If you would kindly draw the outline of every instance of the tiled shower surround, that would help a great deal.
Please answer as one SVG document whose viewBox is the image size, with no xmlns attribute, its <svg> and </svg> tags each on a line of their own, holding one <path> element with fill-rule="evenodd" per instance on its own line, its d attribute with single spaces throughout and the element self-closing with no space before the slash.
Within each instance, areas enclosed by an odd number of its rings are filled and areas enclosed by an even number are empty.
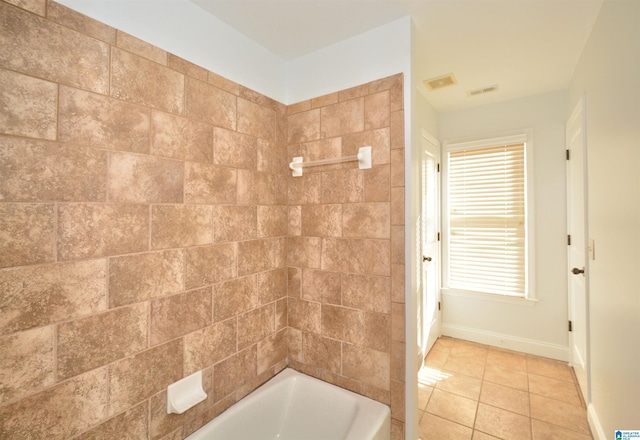
<svg viewBox="0 0 640 440">
<path fill-rule="evenodd" d="M 0 439 L 182 439 L 288 365 L 302 371 L 391 405 L 393 439 L 404 438 L 404 193 L 403 82 L 401 74 L 288 107 L 135 38 L 54 3 L 41 0 L 0 0 Z M 166 385 L 202 369 L 207 400 L 181 415 L 166 415 Z M 291 178 L 287 162 L 299 154 L 307 160 L 352 155 L 362 145 L 373 145 L 373 169 L 359 171 L 355 163 L 305 169 L 303 178 Z"/>
</svg>

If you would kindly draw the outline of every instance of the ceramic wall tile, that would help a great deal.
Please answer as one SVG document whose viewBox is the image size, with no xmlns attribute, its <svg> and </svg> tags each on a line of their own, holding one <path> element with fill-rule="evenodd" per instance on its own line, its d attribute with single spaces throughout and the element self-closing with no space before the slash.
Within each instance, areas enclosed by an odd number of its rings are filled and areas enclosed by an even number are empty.
<svg viewBox="0 0 640 440">
<path fill-rule="evenodd" d="M 154 109 L 177 114 L 183 114 L 184 110 L 185 90 L 185 79 L 184 75 L 147 59 L 116 48 L 111 48 L 111 59 L 110 95 L 116 98 L 144 105 Z"/>
<path fill-rule="evenodd" d="M 59 260 L 64 260 L 105 256 L 137 252 L 148 250 L 149 234 L 149 215 L 148 208 L 143 205 L 108 204 L 104 205 L 88 204 L 78 204 L 76 205 L 61 205 L 58 209 L 58 236 L 57 247 Z"/>
<path fill-rule="evenodd" d="M 12 4 L 18 7 L 42 16 L 45 16 L 46 14 L 47 5 L 46 0 L 7 0 L 7 3 Z"/>
<path fill-rule="evenodd" d="M 47 17 L 49 20 L 70 28 L 76 31 L 111 44 L 115 44 L 116 40 L 116 29 L 64 6 L 52 0 L 46 1 Z M 45 0 L 34 0 L 40 3 L 45 4 Z"/>
<path fill-rule="evenodd" d="M 116 45 L 120 48 L 160 64 L 167 65 L 167 52 L 161 49 L 122 31 L 118 30 L 116 36 Z"/>
<path fill-rule="evenodd" d="M 110 201 L 124 203 L 179 203 L 183 202 L 184 186 L 184 163 L 174 160 L 128 153 L 112 152 L 109 157 L 108 186 Z"/>
<path fill-rule="evenodd" d="M 109 415 L 115 415 L 143 401 L 183 377 L 183 339 L 178 339 L 155 347 L 118 361 L 109 367 Z"/>
<path fill-rule="evenodd" d="M 9 204 L 0 204 L 0 268 L 50 262 L 54 261 L 55 212 L 52 204 Z"/>
<path fill-rule="evenodd" d="M 187 77 L 185 84 L 186 110 L 185 114 L 188 118 L 207 123 L 220 127 L 232 130 L 236 130 L 237 109 L 236 96 L 228 92 L 203 82 Z"/>
<path fill-rule="evenodd" d="M 149 430 L 147 402 L 144 402 L 112 418 L 78 437 L 79 440 L 100 440 L 112 438 L 147 438 Z"/>
<path fill-rule="evenodd" d="M 150 330 L 149 339 L 150 345 L 156 345 L 210 325 L 212 321 L 212 288 L 207 288 L 190 291 L 152 301 L 150 305 Z"/>
<path fill-rule="evenodd" d="M 150 110 L 140 105 L 122 101 L 98 94 L 63 86 L 60 86 L 60 102 L 58 136 L 60 142 L 92 146 L 98 148 L 103 148 L 140 153 L 149 153 Z"/>
<path fill-rule="evenodd" d="M 221 283 L 214 286 L 214 321 L 217 322 L 243 314 L 258 306 L 259 302 L 258 293 L 256 289 L 256 277 L 252 275 Z"/>
<path fill-rule="evenodd" d="M 240 241 L 241 240 L 255 239 L 257 235 L 258 210 L 258 206 L 228 205 L 220 205 L 214 207 L 214 237 L 216 242 Z"/>
<path fill-rule="evenodd" d="M 58 325 L 56 342 L 57 350 L 57 375 L 59 379 L 65 379 L 113 362 L 126 356 L 134 354 L 145 349 L 148 344 L 148 313 L 147 304 L 143 303 L 110 311 Z"/>
<path fill-rule="evenodd" d="M 170 68 L 204 82 L 207 82 L 209 73 L 205 68 L 199 66 L 173 54 L 169 53 L 167 55 L 167 61 L 166 65 Z"/>
<path fill-rule="evenodd" d="M 56 264 L 0 270 L 0 289 L 3 293 L 0 303 L 0 334 L 7 334 L 84 316 L 107 309 L 107 267 L 105 259 Z"/>
<path fill-rule="evenodd" d="M 218 128 L 214 128 L 214 163 L 217 165 L 256 170 L 257 166 L 257 140 L 255 137 L 224 129 Z"/>
<path fill-rule="evenodd" d="M 5 406 L 0 406 L 0 435 L 4 438 L 27 438 L 37 440 L 55 438 L 70 438 L 99 423 L 107 418 L 107 367 L 97 369 L 18 401 Z"/>
<path fill-rule="evenodd" d="M 264 372 L 281 362 L 287 359 L 288 346 L 287 333 L 287 329 L 282 329 L 257 343 L 257 373 L 259 374 Z"/>
<path fill-rule="evenodd" d="M 235 243 L 225 243 L 216 245 L 188 248 L 186 252 L 186 288 L 190 289 L 228 280 L 236 277 L 238 272 L 237 265 L 238 251 Z"/>
<path fill-rule="evenodd" d="M 0 55 L 0 66 L 9 69 L 36 77 L 104 94 L 108 93 L 109 81 L 109 45 L 103 42 L 74 31 L 68 28 L 2 2 L 0 8 L 0 47 L 20 49 L 3 51 Z"/>
<path fill-rule="evenodd" d="M 214 204 L 232 204 L 236 203 L 237 197 L 237 170 L 232 168 L 215 166 L 216 165 L 187 162 L 185 166 L 185 203 L 191 203 Z"/>
<path fill-rule="evenodd" d="M 0 374 L 0 405 L 10 401 L 23 398 L 55 383 L 54 366 L 54 326 L 47 326 L 0 337 L 0 349 L 4 355 L 0 359 L 0 370 L 4 373 Z"/>
<path fill-rule="evenodd" d="M 343 235 L 349 237 L 372 238 L 390 238 L 390 203 L 361 203 L 359 204 L 347 204 L 343 206 Z"/>
<path fill-rule="evenodd" d="M 211 244 L 213 240 L 213 218 L 212 207 L 204 205 L 154 205 L 151 209 L 151 249 L 158 249 L 173 248 L 181 246 L 191 246 Z"/>
<path fill-rule="evenodd" d="M 167 113 L 153 110 L 151 114 L 151 121 L 150 148 L 151 154 L 181 160 L 206 163 L 212 163 L 213 157 L 213 129 L 210 125 Z"/>
<path fill-rule="evenodd" d="M 240 94 L 240 86 L 236 83 L 213 72 L 209 71 L 208 73 L 207 82 L 212 85 L 218 88 L 237 96 Z"/>
<path fill-rule="evenodd" d="M 102 202 L 107 200 L 107 153 L 101 150 L 42 141 L 0 136 L 0 174 L 4 177 L 0 182 L 0 199 L 6 202 L 56 202 L 69 201 Z"/>
<path fill-rule="evenodd" d="M 241 350 L 262 340 L 275 332 L 275 304 L 269 304 L 253 310 L 238 316 L 238 349 Z"/>
<path fill-rule="evenodd" d="M 184 251 L 173 249 L 171 250 L 114 257 L 109 260 L 109 295 L 110 307 L 117 307 L 177 293 L 184 289 Z"/>
<path fill-rule="evenodd" d="M 243 385 L 257 375 L 257 349 L 255 345 L 244 350 L 217 364 L 214 368 L 214 394 L 216 400 L 220 400 Z"/>
<path fill-rule="evenodd" d="M 184 339 L 184 374 L 188 375 L 217 363 L 236 352 L 237 334 L 237 329 L 236 318 L 214 324 L 192 333 L 188 334 Z"/>
<path fill-rule="evenodd" d="M 58 97 L 57 87 L 55 83 L 24 75 L 0 68 L 0 106 L 3 110 L 0 114 L 0 133 L 43 139 L 55 140 L 56 136 L 57 104 Z"/>
<path fill-rule="evenodd" d="M 238 97 L 237 106 L 238 115 L 237 126 L 238 132 L 248 134 L 255 137 L 270 140 L 275 140 L 276 128 L 276 115 L 274 110 L 254 103 Z"/>
<path fill-rule="evenodd" d="M 364 130 L 364 100 L 360 98 L 346 101 L 324 107 L 320 109 L 321 119 L 321 137 L 326 138 L 357 132 Z"/>
<path fill-rule="evenodd" d="M 259 303 L 262 305 L 275 301 L 284 297 L 287 295 L 287 268 L 282 268 L 259 273 L 257 275 L 257 287 Z"/>
</svg>

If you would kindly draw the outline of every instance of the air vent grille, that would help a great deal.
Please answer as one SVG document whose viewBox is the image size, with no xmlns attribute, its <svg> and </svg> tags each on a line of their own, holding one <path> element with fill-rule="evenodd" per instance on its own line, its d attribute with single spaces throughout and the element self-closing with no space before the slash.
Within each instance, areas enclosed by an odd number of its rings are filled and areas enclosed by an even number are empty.
<svg viewBox="0 0 640 440">
<path fill-rule="evenodd" d="M 449 73 L 449 74 L 430 79 L 423 81 L 423 82 L 430 92 L 439 89 L 457 84 L 457 81 L 453 73 Z"/>
<path fill-rule="evenodd" d="M 493 85 L 480 88 L 472 90 L 469 90 L 467 93 L 469 97 L 480 95 L 497 91 L 498 89 L 498 85 L 496 84 L 497 85 Z"/>
</svg>

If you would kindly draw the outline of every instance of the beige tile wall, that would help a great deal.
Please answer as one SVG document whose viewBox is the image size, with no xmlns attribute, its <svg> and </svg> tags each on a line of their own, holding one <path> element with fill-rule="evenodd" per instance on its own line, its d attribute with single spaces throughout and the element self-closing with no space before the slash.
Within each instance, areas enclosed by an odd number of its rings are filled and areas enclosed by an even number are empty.
<svg viewBox="0 0 640 440">
<path fill-rule="evenodd" d="M 404 187 L 403 76 L 396 75 L 346 90 L 288 106 L 288 157 L 302 156 L 307 160 L 355 155 L 360 146 L 372 145 L 373 168 L 369 170 L 359 170 L 355 162 L 304 169 L 303 177 L 289 178 L 288 278 L 289 302 L 289 361 L 292 366 L 309 374 L 391 405 L 394 439 L 404 438 Z"/>
<path fill-rule="evenodd" d="M 124 33 L 47 0 L 0 0 L 0 197 L 0 438 L 125 438 L 179 439 L 189 434 L 290 363 L 303 371 L 392 405 L 394 439 L 402 438 L 404 415 L 404 252 L 402 246 L 404 193 L 402 76 L 395 76 L 288 107 Z M 201 369 L 209 399 L 181 415 L 166 415 L 166 385 Z M 353 155 L 364 144 L 373 145 L 374 169 L 360 172 L 351 164 L 305 170 L 305 177 L 293 179 L 286 166 L 292 155 L 319 158 Z"/>
</svg>

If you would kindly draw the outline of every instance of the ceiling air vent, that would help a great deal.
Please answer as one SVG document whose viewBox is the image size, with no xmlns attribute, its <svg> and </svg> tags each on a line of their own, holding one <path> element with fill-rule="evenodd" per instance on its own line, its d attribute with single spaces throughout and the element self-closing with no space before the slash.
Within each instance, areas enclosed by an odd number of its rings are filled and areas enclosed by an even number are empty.
<svg viewBox="0 0 640 440">
<path fill-rule="evenodd" d="M 497 85 L 493 85 L 480 88 L 472 90 L 469 90 L 467 93 L 469 97 L 480 95 L 497 91 L 498 89 L 498 85 L 496 84 Z"/>
<path fill-rule="evenodd" d="M 457 84 L 457 81 L 453 73 L 449 73 L 449 74 L 438 77 L 425 80 L 423 82 L 429 91 L 434 91 L 439 89 Z"/>
</svg>

